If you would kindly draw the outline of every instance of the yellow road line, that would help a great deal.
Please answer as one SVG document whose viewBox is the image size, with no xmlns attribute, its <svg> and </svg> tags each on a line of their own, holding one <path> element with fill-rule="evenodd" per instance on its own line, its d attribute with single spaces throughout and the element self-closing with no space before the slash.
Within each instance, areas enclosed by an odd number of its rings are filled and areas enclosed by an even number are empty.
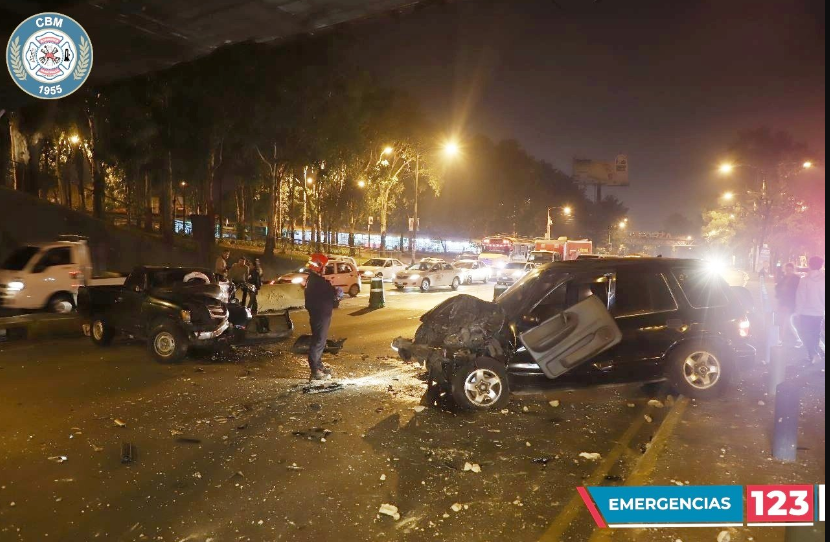
<svg viewBox="0 0 830 542">
<path fill-rule="evenodd" d="M 649 480 L 659 458 L 666 446 L 669 438 L 682 417 L 689 403 L 689 399 L 685 397 L 680 397 L 665 418 L 655 434 L 645 454 L 640 458 L 631 474 L 626 478 L 625 486 L 633 486 L 642 485 Z M 596 528 L 588 542 L 606 542 L 611 540 L 615 531 L 614 529 L 600 529 Z"/>
</svg>

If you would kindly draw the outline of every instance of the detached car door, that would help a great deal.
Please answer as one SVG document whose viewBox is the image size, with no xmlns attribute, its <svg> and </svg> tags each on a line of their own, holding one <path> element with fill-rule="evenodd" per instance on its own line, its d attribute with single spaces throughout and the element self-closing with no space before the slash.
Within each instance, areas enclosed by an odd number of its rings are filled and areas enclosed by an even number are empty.
<svg viewBox="0 0 830 542">
<path fill-rule="evenodd" d="M 623 336 L 614 319 L 598 296 L 591 295 L 520 335 L 520 341 L 548 378 L 556 378 L 584 362 L 589 360 L 620 342 Z"/>
</svg>

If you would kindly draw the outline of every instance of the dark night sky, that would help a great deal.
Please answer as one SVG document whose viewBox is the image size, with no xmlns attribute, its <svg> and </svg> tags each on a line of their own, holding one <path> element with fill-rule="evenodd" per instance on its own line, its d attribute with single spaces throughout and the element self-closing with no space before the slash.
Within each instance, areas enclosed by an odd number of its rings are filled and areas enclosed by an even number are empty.
<svg viewBox="0 0 830 542">
<path fill-rule="evenodd" d="M 531 153 L 570 173 L 572 156 L 611 158 L 620 151 L 629 153 L 631 187 L 605 191 L 618 196 L 629 206 L 636 229 L 657 229 L 668 214 L 679 209 L 691 218 L 724 187 L 712 170 L 738 130 L 764 125 L 786 130 L 807 143 L 823 161 L 825 141 L 824 1 L 709 0 L 686 2 L 655 0 L 578 1 L 523 0 L 505 1 L 471 0 L 426 8 L 409 15 L 356 25 L 353 32 L 358 42 L 354 58 L 389 82 L 418 96 L 435 121 L 468 133 L 483 133 L 495 139 L 516 138 Z"/>
</svg>

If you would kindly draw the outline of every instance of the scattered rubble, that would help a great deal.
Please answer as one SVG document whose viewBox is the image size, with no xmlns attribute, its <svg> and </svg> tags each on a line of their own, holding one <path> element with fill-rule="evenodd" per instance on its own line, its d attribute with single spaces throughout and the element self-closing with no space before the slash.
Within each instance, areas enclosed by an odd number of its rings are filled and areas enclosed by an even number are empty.
<svg viewBox="0 0 830 542">
<path fill-rule="evenodd" d="M 479 473 L 481 472 L 481 468 L 479 464 L 475 463 L 465 462 L 463 470 L 466 472 L 466 471 L 470 471 L 474 473 Z"/>
<path fill-rule="evenodd" d="M 67 461 L 68 457 L 64 455 L 56 455 L 58 456 L 53 456 L 46 458 L 50 461 L 57 463 L 62 463 Z"/>
<path fill-rule="evenodd" d="M 601 455 L 600 453 L 592 452 L 580 452 L 579 456 L 588 460 L 596 461 L 597 460 L 601 459 Z"/>
<path fill-rule="evenodd" d="M 660 401 L 655 399 L 650 399 L 647 404 L 650 406 L 657 408 L 664 408 L 664 403 Z"/>
<path fill-rule="evenodd" d="M 553 400 L 549 401 L 549 403 L 550 406 L 555 408 L 560 406 L 560 401 L 558 400 Z"/>
<path fill-rule="evenodd" d="M 397 506 L 388 503 L 384 503 L 380 505 L 379 510 L 378 509 L 379 514 L 386 515 L 391 517 L 396 521 L 400 519 L 400 514 Z"/>
<path fill-rule="evenodd" d="M 116 426 L 118 427 L 122 427 L 122 428 L 127 426 L 127 423 L 122 420 L 118 418 L 115 418 L 113 421 Z"/>
<path fill-rule="evenodd" d="M 647 423 L 652 423 L 653 419 L 650 415 L 646 414 L 645 413 L 644 418 Z"/>
</svg>

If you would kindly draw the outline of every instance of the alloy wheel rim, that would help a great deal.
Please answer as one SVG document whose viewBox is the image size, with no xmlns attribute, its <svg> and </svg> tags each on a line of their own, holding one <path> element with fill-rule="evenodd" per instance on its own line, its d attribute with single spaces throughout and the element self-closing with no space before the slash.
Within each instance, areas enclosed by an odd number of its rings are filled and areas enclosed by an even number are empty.
<svg viewBox="0 0 830 542">
<path fill-rule="evenodd" d="M 92 329 L 93 337 L 97 340 L 101 340 L 103 336 L 104 332 L 104 328 L 103 324 L 99 319 L 93 323 Z"/>
<path fill-rule="evenodd" d="M 496 373 L 488 369 L 476 369 L 469 374 L 465 380 L 464 387 L 464 391 L 467 398 L 470 402 L 478 406 L 488 406 L 496 402 L 501 396 L 503 392 L 503 387 L 501 379 Z"/>
<path fill-rule="evenodd" d="M 683 371 L 684 377 L 689 384 L 698 389 L 704 390 L 713 387 L 719 380 L 721 372 L 721 365 L 716 356 L 709 352 L 703 351 L 697 351 L 687 356 L 683 365 Z"/>
<path fill-rule="evenodd" d="M 154 340 L 154 349 L 160 356 L 169 357 L 174 352 L 176 345 L 176 341 L 173 335 L 167 331 L 157 334 Z"/>
</svg>

